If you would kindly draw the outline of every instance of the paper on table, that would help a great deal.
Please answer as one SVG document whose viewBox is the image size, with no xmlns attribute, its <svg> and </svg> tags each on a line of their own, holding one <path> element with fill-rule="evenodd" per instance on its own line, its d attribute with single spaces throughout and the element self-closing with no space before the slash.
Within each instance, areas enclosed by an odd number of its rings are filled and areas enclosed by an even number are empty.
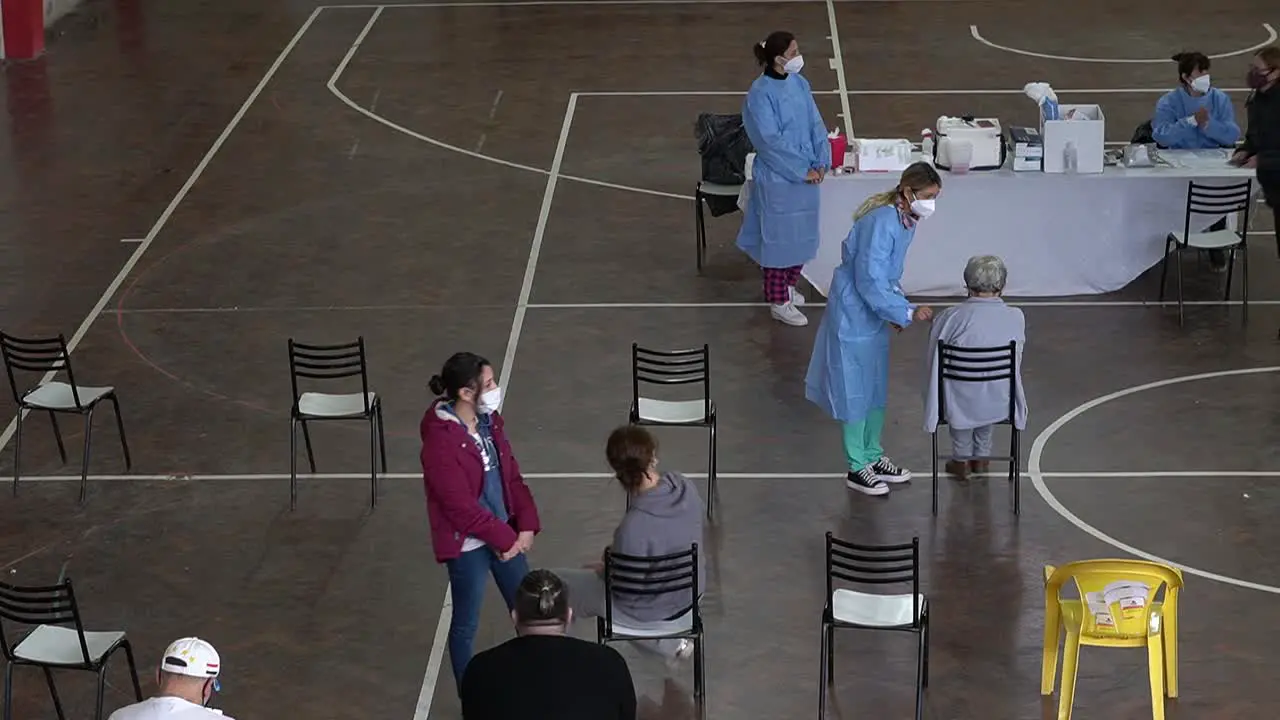
<svg viewBox="0 0 1280 720">
<path fill-rule="evenodd" d="M 1223 167 L 1230 159 L 1232 150 L 1227 149 L 1199 149 L 1195 150 L 1158 150 L 1160 160 L 1175 168 L 1194 169 L 1210 168 L 1215 169 Z"/>
</svg>

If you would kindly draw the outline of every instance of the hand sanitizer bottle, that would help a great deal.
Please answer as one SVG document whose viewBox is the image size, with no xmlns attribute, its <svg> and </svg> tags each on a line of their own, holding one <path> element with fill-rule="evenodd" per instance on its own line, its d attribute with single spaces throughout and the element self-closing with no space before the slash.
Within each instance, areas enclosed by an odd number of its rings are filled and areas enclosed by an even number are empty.
<svg viewBox="0 0 1280 720">
<path fill-rule="evenodd" d="M 932 130 L 925 128 L 921 133 L 922 138 L 921 145 L 922 161 L 932 165 L 934 161 L 934 139 Z"/>
<path fill-rule="evenodd" d="M 1065 144 L 1064 153 L 1064 172 L 1073 174 L 1077 172 L 1077 162 L 1078 158 L 1076 146 L 1074 142 L 1069 142 Z"/>
</svg>

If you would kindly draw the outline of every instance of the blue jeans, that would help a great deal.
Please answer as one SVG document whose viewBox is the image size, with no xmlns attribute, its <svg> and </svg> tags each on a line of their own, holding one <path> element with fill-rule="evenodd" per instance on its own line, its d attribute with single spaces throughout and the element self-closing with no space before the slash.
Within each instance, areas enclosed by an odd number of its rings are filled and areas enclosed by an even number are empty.
<svg viewBox="0 0 1280 720">
<path fill-rule="evenodd" d="M 526 556 L 521 554 L 506 562 L 500 561 L 492 549 L 488 546 L 463 553 L 457 558 L 446 562 L 450 584 L 452 615 L 448 638 L 448 645 L 455 681 L 460 689 L 463 674 L 471 658 L 486 586 L 487 576 L 491 573 L 509 610 L 513 607 L 518 587 L 529 571 Z"/>
</svg>

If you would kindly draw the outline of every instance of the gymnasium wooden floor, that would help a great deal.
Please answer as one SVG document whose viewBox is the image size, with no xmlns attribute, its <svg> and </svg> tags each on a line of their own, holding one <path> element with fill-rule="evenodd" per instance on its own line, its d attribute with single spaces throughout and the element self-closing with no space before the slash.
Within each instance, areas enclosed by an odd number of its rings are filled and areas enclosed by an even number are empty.
<svg viewBox="0 0 1280 720">
<path fill-rule="evenodd" d="M 64 423 L 72 460 L 61 466 L 45 417 L 28 422 L 20 494 L 0 493 L 0 559 L 7 582 L 38 583 L 73 577 L 90 627 L 128 630 L 149 683 L 159 651 L 173 638 L 196 633 L 217 645 L 225 667 L 220 706 L 234 717 L 459 718 L 439 624 L 448 586 L 429 549 L 416 435 L 429 377 L 454 350 L 479 351 L 501 368 L 509 429 L 546 523 L 531 557 L 535 566 L 575 565 L 596 558 L 623 509 L 620 493 L 604 473 L 603 438 L 627 416 L 630 343 L 673 348 L 710 343 L 721 426 L 719 519 L 709 532 L 708 717 L 811 718 L 816 711 L 823 533 L 864 541 L 921 541 L 935 630 L 927 717 L 1012 719 L 1051 717 L 1054 704 L 1040 700 L 1041 565 L 1139 550 L 1189 567 L 1182 632 L 1182 697 L 1169 716 L 1187 719 L 1265 718 L 1280 707 L 1268 683 L 1280 653 L 1266 631 L 1280 592 L 1276 332 L 1280 322 L 1280 271 L 1267 217 L 1254 226 L 1252 309 L 1217 302 L 1221 277 L 1193 269 L 1187 327 L 1157 304 L 1150 275 L 1115 295 L 1030 301 L 1025 386 L 1030 399 L 1023 515 L 1014 521 L 1003 480 L 944 487 L 942 513 L 930 516 L 928 479 L 881 500 L 845 491 L 837 428 L 804 400 L 801 382 L 821 308 L 807 330 L 778 326 L 760 304 L 757 270 L 732 247 L 739 216 L 711 219 L 711 266 L 701 278 L 694 271 L 691 193 L 699 171 L 691 124 L 699 111 L 735 111 L 755 73 L 750 46 L 779 27 L 798 34 L 823 116 L 834 125 L 847 97 L 859 135 L 910 137 L 942 113 L 1034 118 L 1022 84 L 1049 80 L 1068 99 L 1092 98 L 1105 106 L 1108 140 L 1125 141 L 1177 74 L 1162 58 L 1187 47 L 1218 55 L 1211 74 L 1240 104 L 1249 48 L 1274 39 L 1280 11 L 1262 0 L 1097 2 L 626 0 L 320 6 L 310 0 L 92 1 L 54 30 L 45 58 L 3 67 L 9 133 L 1 135 L 0 328 L 15 334 L 66 333 L 80 382 L 118 387 L 135 464 L 127 475 L 110 417 L 98 418 L 89 502 L 76 505 L 80 432 Z M 298 510 L 288 511 L 288 338 L 333 343 L 364 336 L 375 390 L 385 395 L 390 467 L 377 510 L 367 510 L 367 438 L 360 427 L 315 429 L 321 476 L 304 480 Z M 914 685 L 910 640 L 839 634 L 834 718 L 908 717 Z M 1136 720 L 1150 715 L 1143 653 L 1085 652 L 1076 705 L 1080 717 Z M 896 338 L 887 445 L 894 458 L 927 477 L 930 439 L 921 431 L 922 332 Z M 629 653 L 649 718 L 687 718 L 689 678 Z M 704 472 L 703 435 L 663 432 L 664 466 Z M 18 670 L 15 718 L 53 717 L 40 675 Z M 63 674 L 63 699 L 78 718 L 92 711 L 91 678 Z M 493 592 L 479 645 L 501 643 L 511 632 Z M 109 709 L 128 702 L 123 670 L 112 671 Z M 13 470 L 10 425 L 0 475 Z"/>
</svg>

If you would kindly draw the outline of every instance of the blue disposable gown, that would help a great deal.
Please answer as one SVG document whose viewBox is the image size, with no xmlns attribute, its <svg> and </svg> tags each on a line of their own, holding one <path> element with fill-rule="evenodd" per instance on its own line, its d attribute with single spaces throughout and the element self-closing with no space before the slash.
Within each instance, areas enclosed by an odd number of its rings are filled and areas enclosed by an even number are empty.
<svg viewBox="0 0 1280 720">
<path fill-rule="evenodd" d="M 1166 94 L 1158 101 L 1152 123 L 1153 137 L 1160 146 L 1173 149 L 1199 149 L 1233 147 L 1240 137 L 1240 129 L 1235 119 L 1233 105 L 1226 93 L 1213 87 L 1204 96 L 1194 97 L 1181 87 Z M 1196 112 L 1203 107 L 1208 109 L 1209 121 L 1202 130 L 1192 118 Z"/>
<path fill-rule="evenodd" d="M 834 271 L 826 309 L 820 324 L 805 381 L 805 397 L 837 420 L 848 423 L 863 421 L 870 410 L 885 408 L 887 400 L 890 323 L 905 327 L 910 324 L 914 308 L 899 289 L 906 255 L 914 234 L 914 228 L 905 228 L 897 207 L 890 205 L 873 210 L 856 221 L 843 243 L 841 265 Z"/>
<path fill-rule="evenodd" d="M 781 80 L 763 74 L 752 83 L 743 107 L 743 125 L 756 151 L 751 187 L 736 245 L 762 267 L 785 268 L 803 265 L 816 255 L 819 242 L 819 188 L 805 182 L 808 170 L 831 167 L 830 144 L 808 82 L 799 74 L 790 74 Z"/>
</svg>

